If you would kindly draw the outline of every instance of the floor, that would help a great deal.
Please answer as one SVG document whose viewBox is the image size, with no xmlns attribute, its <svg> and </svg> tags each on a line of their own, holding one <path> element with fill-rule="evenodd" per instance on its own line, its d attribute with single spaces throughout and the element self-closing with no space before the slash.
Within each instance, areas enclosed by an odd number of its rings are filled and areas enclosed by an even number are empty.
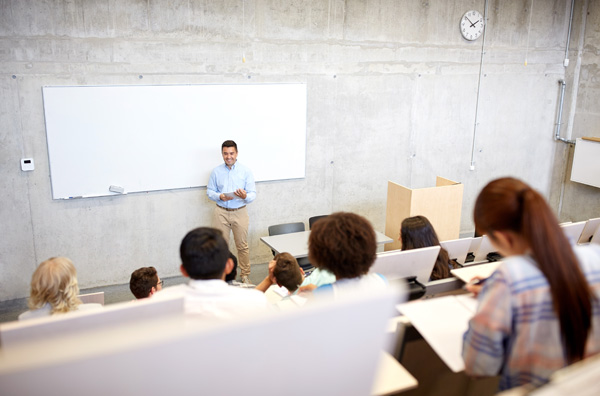
<svg viewBox="0 0 600 396">
<path fill-rule="evenodd" d="M 125 284 L 110 285 L 99 287 L 89 288 L 80 290 L 80 294 L 93 293 L 103 291 L 105 294 L 105 305 L 132 300 L 134 298 L 129 289 L 129 283 Z M 16 299 L 0 302 L 0 323 L 17 320 L 19 314 L 28 310 L 27 303 L 27 298 Z M 259 284 L 264 278 L 268 271 L 268 263 L 262 264 L 253 264 L 251 270 L 250 279 L 253 284 Z M 181 276 L 164 278 L 163 288 L 187 282 L 188 279 Z"/>
</svg>

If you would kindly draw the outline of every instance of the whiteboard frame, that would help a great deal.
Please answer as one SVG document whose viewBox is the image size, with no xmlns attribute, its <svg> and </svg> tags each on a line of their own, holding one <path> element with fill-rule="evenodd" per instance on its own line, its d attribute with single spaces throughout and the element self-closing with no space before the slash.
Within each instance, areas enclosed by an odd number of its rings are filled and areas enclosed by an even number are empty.
<svg viewBox="0 0 600 396">
<path fill-rule="evenodd" d="M 259 84 L 196 84 L 174 85 L 48 86 L 42 87 L 49 163 L 53 199 L 67 199 L 119 195 L 108 190 L 110 186 L 122 187 L 125 194 L 130 193 L 202 187 L 206 186 L 211 170 L 223 162 L 220 152 L 223 140 L 233 139 L 238 145 L 238 161 L 252 169 L 256 182 L 305 178 L 306 163 L 307 83 L 263 83 Z"/>
</svg>

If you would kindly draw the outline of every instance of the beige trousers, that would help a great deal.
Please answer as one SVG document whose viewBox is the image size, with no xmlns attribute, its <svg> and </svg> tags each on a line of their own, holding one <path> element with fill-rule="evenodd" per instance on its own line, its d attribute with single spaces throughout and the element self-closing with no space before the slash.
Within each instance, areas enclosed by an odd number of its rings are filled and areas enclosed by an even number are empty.
<svg viewBox="0 0 600 396">
<path fill-rule="evenodd" d="M 230 234 L 231 230 L 233 233 L 238 259 L 238 266 L 242 276 L 248 276 L 250 273 L 249 249 L 247 241 L 248 234 L 249 218 L 247 206 L 234 211 L 229 211 L 217 205 L 216 206 L 212 223 L 213 227 L 221 230 L 228 245 L 229 245 Z"/>
</svg>

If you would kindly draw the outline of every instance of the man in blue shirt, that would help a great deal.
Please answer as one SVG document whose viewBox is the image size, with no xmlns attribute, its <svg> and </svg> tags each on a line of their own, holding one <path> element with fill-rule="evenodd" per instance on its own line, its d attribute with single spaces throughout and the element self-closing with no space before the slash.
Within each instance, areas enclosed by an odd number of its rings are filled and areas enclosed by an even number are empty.
<svg viewBox="0 0 600 396">
<path fill-rule="evenodd" d="M 241 279 L 243 283 L 250 283 L 249 279 L 250 269 L 249 250 L 247 241 L 249 220 L 246 205 L 254 201 L 256 197 L 256 189 L 253 175 L 250 169 L 237 162 L 237 144 L 231 140 L 227 140 L 222 145 L 222 153 L 224 164 L 218 166 L 212 171 L 207 188 L 207 194 L 210 199 L 217 202 L 212 221 L 212 226 L 222 231 L 225 241 L 229 243 L 230 232 L 233 232 L 236 247 L 238 254 L 239 266 L 241 270 Z"/>
</svg>

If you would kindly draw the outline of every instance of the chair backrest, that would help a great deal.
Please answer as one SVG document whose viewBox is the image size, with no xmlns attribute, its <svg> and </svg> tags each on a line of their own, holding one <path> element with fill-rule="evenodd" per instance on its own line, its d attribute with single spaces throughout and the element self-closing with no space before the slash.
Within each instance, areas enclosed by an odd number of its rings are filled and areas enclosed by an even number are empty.
<svg viewBox="0 0 600 396">
<path fill-rule="evenodd" d="M 567 238 L 572 245 L 575 245 L 579 240 L 584 228 L 586 224 L 586 221 L 579 221 L 581 222 L 562 224 L 561 227 Z"/>
<path fill-rule="evenodd" d="M 214 396 L 248 394 L 264 385 L 266 372 L 265 365 L 256 364 L 257 355 L 268 364 L 270 394 L 274 394 L 273 389 L 285 389 L 286 396 L 301 396 L 306 394 L 306 387 L 289 385 L 298 380 L 298 373 L 310 366 L 311 396 L 345 395 L 356 396 L 371 394 L 378 363 L 386 341 L 384 329 L 400 297 L 393 289 L 365 294 L 360 293 L 343 300 L 316 302 L 303 309 L 267 313 L 250 318 L 218 323 L 199 321 L 161 320 L 151 324 L 136 323 L 72 337 L 41 341 L 35 344 L 35 351 L 26 344 L 10 353 L 0 352 L 0 395 L 31 395 L 47 393 L 66 396 L 84 393 L 88 396 L 103 396 L 109 394 L 124 394 L 135 396 L 174 394 L 183 396 L 202 394 Z M 298 342 L 299 337 L 314 334 L 307 347 Z M 231 373 L 244 372 L 244 381 L 231 381 Z M 249 337 L 253 342 L 236 343 L 239 338 Z M 236 347 L 236 353 L 227 353 L 227 345 Z M 315 351 L 322 351 L 316 359 Z"/>
<path fill-rule="evenodd" d="M 78 295 L 78 297 L 84 304 L 93 303 L 97 303 L 103 305 L 104 305 L 104 292 L 98 292 L 94 293 L 90 293 Z"/>
<path fill-rule="evenodd" d="M 309 230 L 312 229 L 313 224 L 317 221 L 328 216 L 329 215 L 320 215 L 318 216 L 314 216 L 309 218 Z"/>
<path fill-rule="evenodd" d="M 378 273 L 383 275 L 389 279 L 395 279 L 416 276 L 418 281 L 423 284 L 427 283 L 429 279 L 440 250 L 440 246 L 431 246 L 433 247 L 422 248 L 402 251 L 398 250 L 390 251 L 377 254 L 375 261 L 368 272 L 373 273 Z"/>
<path fill-rule="evenodd" d="M 0 345 L 3 351 L 23 343 L 80 333 L 86 331 L 166 316 L 179 314 L 183 315 L 184 309 L 184 299 L 180 296 L 161 299 L 146 299 L 113 304 L 97 310 L 76 311 L 58 315 L 0 324 Z"/>
<path fill-rule="evenodd" d="M 579 239 L 578 243 L 582 244 L 589 243 L 596 232 L 600 227 L 600 218 L 594 218 L 587 221 Z"/>
<path fill-rule="evenodd" d="M 470 247 L 472 238 L 464 238 L 460 239 L 444 241 L 440 242 L 440 244 L 448 253 L 450 259 L 455 259 L 460 265 L 464 264 Z"/>
<path fill-rule="evenodd" d="M 484 262 L 490 261 L 487 258 L 488 254 L 495 252 L 496 248 L 492 244 L 490 239 L 487 235 L 483 235 L 481 242 L 477 248 L 475 252 L 475 257 L 472 264 Z"/>
<path fill-rule="evenodd" d="M 294 223 L 288 223 L 270 226 L 268 228 L 269 236 L 299 232 L 305 231 L 305 224 L 302 222 L 296 222 Z"/>
</svg>

